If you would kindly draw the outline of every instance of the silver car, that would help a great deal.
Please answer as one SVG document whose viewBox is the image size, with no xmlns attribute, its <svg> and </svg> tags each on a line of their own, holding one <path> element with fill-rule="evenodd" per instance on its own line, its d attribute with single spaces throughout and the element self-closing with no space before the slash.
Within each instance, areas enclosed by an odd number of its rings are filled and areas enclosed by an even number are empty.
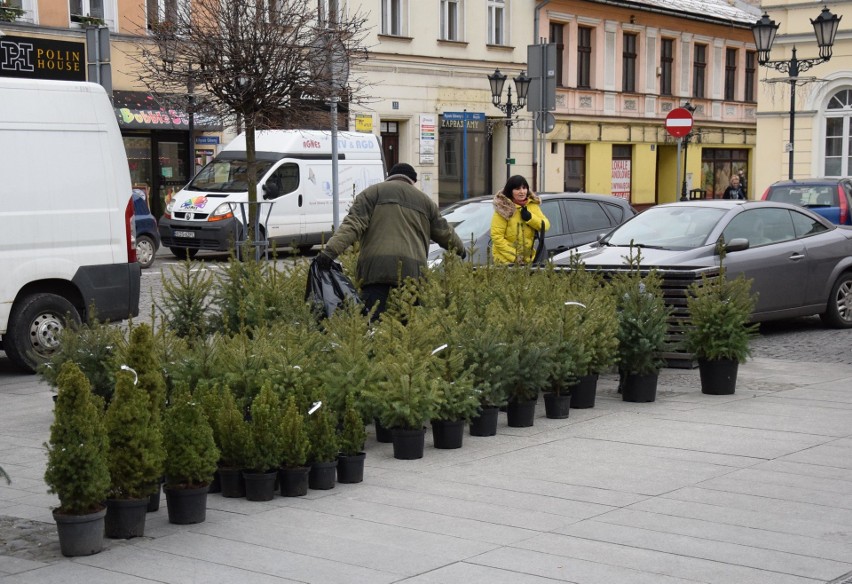
<svg viewBox="0 0 852 584">
<path fill-rule="evenodd" d="M 626 200 L 612 196 L 586 193 L 562 193 L 558 194 L 540 194 L 542 211 L 550 222 L 550 227 L 545 234 L 545 245 L 550 256 L 590 242 L 635 215 L 635 211 Z M 478 265 L 487 263 L 491 247 L 490 228 L 494 210 L 492 202 L 493 196 L 482 196 L 456 203 L 442 210 L 441 214 L 454 228 L 468 250 L 475 249 L 471 260 Z M 433 243 L 430 247 L 428 261 L 434 266 L 443 256 L 443 249 Z"/>
<path fill-rule="evenodd" d="M 852 328 L 852 228 L 835 225 L 811 211 L 789 204 L 766 201 L 707 200 L 672 203 L 649 208 L 596 242 L 576 250 L 587 267 L 606 271 L 623 269 L 630 244 L 641 250 L 642 267 L 659 269 L 669 281 L 676 281 L 679 273 L 684 286 L 691 280 L 683 275 L 690 271 L 696 274 L 719 265 L 716 242 L 723 237 L 727 251 L 725 262 L 730 278 L 741 273 L 753 280 L 753 290 L 759 294 L 753 320 L 762 321 L 818 314 L 827 325 L 838 328 Z M 570 254 L 564 253 L 553 258 L 555 265 L 567 265 Z"/>
</svg>

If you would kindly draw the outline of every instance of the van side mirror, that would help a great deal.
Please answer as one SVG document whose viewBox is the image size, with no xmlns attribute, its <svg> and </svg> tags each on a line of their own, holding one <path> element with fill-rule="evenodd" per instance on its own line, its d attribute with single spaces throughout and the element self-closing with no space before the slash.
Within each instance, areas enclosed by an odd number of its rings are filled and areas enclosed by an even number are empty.
<svg viewBox="0 0 852 584">
<path fill-rule="evenodd" d="M 268 200 L 278 198 L 280 195 L 280 190 L 279 186 L 275 183 L 270 182 L 263 185 L 263 199 Z"/>
</svg>

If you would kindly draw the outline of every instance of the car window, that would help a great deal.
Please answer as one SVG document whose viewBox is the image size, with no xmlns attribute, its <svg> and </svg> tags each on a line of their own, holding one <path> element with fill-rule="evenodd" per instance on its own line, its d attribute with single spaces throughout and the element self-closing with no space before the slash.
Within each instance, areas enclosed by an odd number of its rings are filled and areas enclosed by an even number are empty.
<svg viewBox="0 0 852 584">
<path fill-rule="evenodd" d="M 593 201 L 573 200 L 568 200 L 567 205 L 568 219 L 571 231 L 573 233 L 585 231 L 598 230 L 609 230 L 611 223 L 609 218 L 605 212 L 598 203 Z"/>
<path fill-rule="evenodd" d="M 790 212 L 786 209 L 772 208 L 747 210 L 735 216 L 724 230 L 723 235 L 726 242 L 739 238 L 747 238 L 752 247 L 796 239 L 796 236 Z"/>
<path fill-rule="evenodd" d="M 776 187 L 772 187 L 766 200 L 771 200 L 776 202 L 780 202 L 802 206 L 804 203 L 803 197 L 805 193 L 803 189 L 798 186 L 793 187 L 781 186 Z"/>
<path fill-rule="evenodd" d="M 145 202 L 145 199 L 143 198 L 134 197 L 134 213 L 137 215 L 148 215 L 149 213 L 148 208 Z"/>
<path fill-rule="evenodd" d="M 606 209 L 613 218 L 618 225 L 624 221 L 624 208 L 620 206 L 607 203 L 603 203 Z"/>
<path fill-rule="evenodd" d="M 838 197 L 838 191 L 836 187 L 832 185 L 820 186 L 812 187 L 803 191 L 802 204 L 809 207 L 835 207 L 839 206 Z"/>
<path fill-rule="evenodd" d="M 549 221 L 551 226 L 547 232 L 547 236 L 559 235 L 565 233 L 562 216 L 558 200 L 548 200 L 541 203 L 541 209 Z"/>
<path fill-rule="evenodd" d="M 804 237 L 825 231 L 829 229 L 819 221 L 802 213 L 795 211 L 797 212 L 791 212 L 791 216 L 793 223 L 796 236 L 798 238 Z"/>
<path fill-rule="evenodd" d="M 646 210 L 619 226 L 607 240 L 608 245 L 627 246 L 631 244 L 668 249 L 693 249 L 706 244 L 710 233 L 722 217 L 728 212 L 724 209 L 689 205 L 680 205 L 668 207 L 654 207 Z"/>
<path fill-rule="evenodd" d="M 483 234 L 490 231 L 491 220 L 494 212 L 494 208 L 490 200 L 455 205 L 445 209 L 440 213 L 454 229 L 466 246 L 471 240 L 475 241 Z"/>
<path fill-rule="evenodd" d="M 267 180 L 265 184 L 277 186 L 278 197 L 295 191 L 299 185 L 299 165 L 292 163 L 285 163 L 278 167 L 270 176 Z"/>
</svg>

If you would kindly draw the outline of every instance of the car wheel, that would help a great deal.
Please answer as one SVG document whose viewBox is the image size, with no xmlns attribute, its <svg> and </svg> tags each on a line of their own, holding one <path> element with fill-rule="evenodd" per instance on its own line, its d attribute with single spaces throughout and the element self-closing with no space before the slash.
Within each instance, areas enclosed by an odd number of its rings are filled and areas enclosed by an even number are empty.
<svg viewBox="0 0 852 584">
<path fill-rule="evenodd" d="M 137 257 L 137 261 L 142 268 L 148 268 L 153 264 L 156 251 L 155 241 L 149 235 L 141 235 L 137 237 L 136 247 Z"/>
<path fill-rule="evenodd" d="M 835 328 L 852 328 L 852 272 L 846 272 L 839 277 L 832 288 L 829 298 L 826 312 L 821 315 L 823 322 L 829 326 Z"/>
<path fill-rule="evenodd" d="M 61 332 L 69 322 L 80 324 L 80 315 L 74 306 L 64 297 L 47 293 L 36 293 L 18 300 L 13 307 L 8 324 L 8 332 L 4 337 L 4 349 L 11 360 L 18 365 L 30 371 L 35 371 L 36 367 L 48 360 L 59 347 Z"/>
<path fill-rule="evenodd" d="M 198 249 L 192 248 L 186 248 L 170 247 L 169 250 L 174 256 L 180 260 L 188 259 L 191 260 L 195 258 L 198 252 Z"/>
</svg>

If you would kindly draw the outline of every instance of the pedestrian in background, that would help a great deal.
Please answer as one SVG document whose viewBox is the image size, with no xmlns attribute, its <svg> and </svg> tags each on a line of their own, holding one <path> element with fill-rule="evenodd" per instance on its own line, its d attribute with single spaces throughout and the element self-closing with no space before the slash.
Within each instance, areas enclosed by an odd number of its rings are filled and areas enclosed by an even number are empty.
<svg viewBox="0 0 852 584">
<path fill-rule="evenodd" d="M 530 189 L 526 179 L 519 174 L 509 178 L 502 190 L 496 194 L 493 200 L 494 211 L 491 224 L 492 256 L 496 264 L 515 264 L 520 265 L 532 263 L 535 256 L 534 244 L 536 232 L 549 230 L 549 222 L 540 207 L 540 200 Z"/>
<path fill-rule="evenodd" d="M 464 258 L 465 254 L 463 243 L 453 229 L 441 215 L 435 202 L 416 187 L 417 173 L 411 165 L 402 162 L 392 167 L 385 181 L 368 187 L 357 195 L 349 212 L 336 231 L 313 261 L 325 268 L 331 267 L 331 262 L 357 241 L 361 242 L 357 266 L 357 278 L 362 282 L 361 297 L 367 312 L 375 306 L 374 319 L 384 312 L 390 291 L 403 283 L 406 278 L 418 278 L 426 264 L 430 240 L 439 244 L 442 248 L 453 251 Z"/>
<path fill-rule="evenodd" d="M 744 194 L 744 199 L 748 199 L 747 179 L 745 175 L 744 171 L 741 167 L 737 173 L 739 179 L 740 185 Z"/>
<path fill-rule="evenodd" d="M 722 199 L 728 199 L 745 200 L 746 198 L 745 193 L 739 181 L 739 177 L 737 175 L 733 175 L 730 180 L 730 186 L 725 189 Z"/>
</svg>

